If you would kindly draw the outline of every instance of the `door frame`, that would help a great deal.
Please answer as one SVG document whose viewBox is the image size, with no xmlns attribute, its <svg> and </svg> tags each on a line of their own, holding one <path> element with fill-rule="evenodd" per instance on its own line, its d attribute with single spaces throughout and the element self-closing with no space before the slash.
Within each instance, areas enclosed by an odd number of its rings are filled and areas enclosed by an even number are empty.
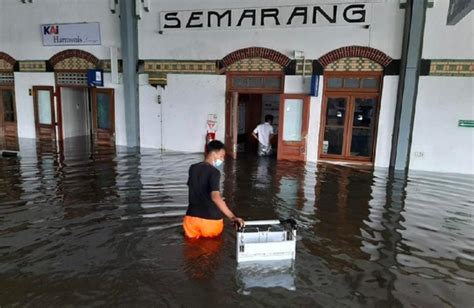
<svg viewBox="0 0 474 308">
<path fill-rule="evenodd" d="M 17 113 L 18 115 L 17 108 L 16 97 L 15 88 L 14 84 L 3 84 L 5 85 L 0 85 L 0 91 L 3 90 L 11 90 L 13 95 L 13 102 L 14 120 L 13 124 L 8 124 L 10 125 L 14 125 L 15 127 L 15 138 L 18 144 L 19 139 L 18 134 L 18 120 Z M 3 99 L 4 98 L 0 97 L 0 108 L 2 116 L 0 120 L 0 125 L 2 128 L 0 132 L 1 134 L 0 138 L 5 138 L 5 131 L 4 124 L 5 126 L 4 115 L 4 106 Z"/>
<path fill-rule="evenodd" d="M 91 120 L 92 146 L 96 148 L 99 144 L 99 140 L 98 135 L 103 131 L 107 131 L 105 132 L 112 135 L 112 146 L 116 147 L 115 146 L 116 142 L 115 137 L 116 132 L 115 117 L 115 88 L 102 88 L 91 87 L 90 90 L 90 100 L 91 112 L 90 116 L 92 117 Z M 111 121 L 111 128 L 107 129 L 102 129 L 98 128 L 97 117 L 97 99 L 96 95 L 99 93 L 108 93 L 110 97 L 111 110 L 109 110 L 109 114 Z"/>
<path fill-rule="evenodd" d="M 233 149 L 229 149 L 229 146 L 237 146 L 238 124 L 238 97 L 240 93 L 244 94 L 271 94 L 284 95 L 285 75 L 283 71 L 278 71 L 272 72 L 266 71 L 262 72 L 244 71 L 230 71 L 226 73 L 226 83 L 225 106 L 225 130 L 224 134 L 226 142 L 230 136 L 229 128 L 234 130 L 234 139 L 233 144 L 229 145 L 225 142 L 227 149 L 228 156 L 232 157 L 233 159 L 237 159 L 237 151 Z M 260 87 L 258 88 L 234 88 L 233 83 L 233 76 L 264 77 L 278 77 L 280 80 L 280 86 L 278 90 L 270 88 L 270 89 Z M 235 111 L 237 114 L 237 119 L 232 128 L 230 127 L 230 123 L 227 121 L 232 118 L 231 110 L 229 110 L 228 100 L 232 101 L 233 92 L 237 94 L 237 107 Z"/>
<path fill-rule="evenodd" d="M 32 87 L 34 108 L 35 123 L 36 139 L 39 140 L 41 139 L 40 128 L 41 125 L 39 121 L 39 104 L 37 95 L 38 91 L 50 91 L 51 97 L 50 96 L 51 102 L 51 110 L 52 122 L 51 126 L 53 126 L 54 133 L 54 137 L 53 142 L 57 142 L 58 138 L 58 120 L 56 114 L 58 112 L 56 107 L 55 100 L 56 95 L 55 94 L 55 86 L 36 86 L 36 85 Z"/>
<path fill-rule="evenodd" d="M 320 117 L 320 125 L 318 143 L 317 147 L 318 151 L 318 161 L 333 161 L 368 164 L 373 165 L 375 162 L 379 120 L 379 116 L 381 107 L 381 103 L 383 83 L 383 72 L 361 72 L 344 71 L 340 72 L 325 72 L 324 77 L 323 94 L 321 103 L 322 105 Z M 355 97 L 376 97 L 376 111 L 374 117 L 374 123 L 371 156 L 369 158 L 365 157 L 359 157 L 341 158 L 344 154 L 344 149 L 349 146 L 353 135 L 348 136 L 348 130 L 352 131 L 352 124 L 353 120 L 351 116 L 354 110 L 354 105 L 353 101 Z M 348 108 L 346 112 L 346 126 L 344 129 L 344 136 L 347 136 L 343 141 L 343 155 L 338 155 L 324 154 L 322 153 L 326 123 L 327 101 L 329 97 L 347 97 L 347 102 Z M 351 88 L 347 88 L 329 89 L 328 82 L 330 77 L 351 77 L 368 78 L 373 77 L 378 79 L 378 87 L 373 89 Z"/>
<path fill-rule="evenodd" d="M 307 94 L 280 94 L 279 117 L 279 121 L 280 119 L 278 134 L 278 141 L 277 160 L 292 160 L 305 161 L 307 160 L 308 138 L 310 118 L 311 101 L 311 97 Z M 302 117 L 303 115 L 302 124 L 302 142 L 304 142 L 304 150 L 302 153 L 303 159 L 296 158 L 283 158 L 283 152 L 284 142 L 283 138 L 284 122 L 284 103 L 285 99 L 303 99 L 303 104 Z"/>
</svg>

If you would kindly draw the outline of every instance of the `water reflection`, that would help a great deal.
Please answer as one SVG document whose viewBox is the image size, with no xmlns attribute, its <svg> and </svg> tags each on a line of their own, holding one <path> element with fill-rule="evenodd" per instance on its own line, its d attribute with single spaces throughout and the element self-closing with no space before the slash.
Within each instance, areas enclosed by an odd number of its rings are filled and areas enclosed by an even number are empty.
<svg viewBox="0 0 474 308">
<path fill-rule="evenodd" d="M 296 291 L 295 278 L 295 269 L 293 260 L 284 260 L 280 261 L 247 262 L 237 264 L 237 282 L 240 286 L 239 292 L 245 295 L 250 295 L 253 289 L 258 288 L 283 288 L 292 291 Z"/>
<path fill-rule="evenodd" d="M 474 300 L 474 252 L 473 177 L 444 174 L 412 172 L 408 175 L 340 166 L 307 164 L 244 157 L 236 161 L 227 160 L 222 171 L 223 193 L 233 210 L 247 219 L 295 219 L 299 224 L 296 261 L 291 267 L 277 270 L 237 266 L 235 259 L 235 232 L 229 225 L 220 239 L 196 243 L 184 240 L 180 223 L 187 206 L 186 180 L 189 165 L 203 159 L 201 154 L 162 153 L 152 150 L 131 150 L 118 148 L 116 152 L 86 152 L 76 149 L 63 156 L 20 139 L 21 158 L 0 158 L 0 306 L 50 305 L 57 306 L 79 305 L 166 306 L 204 306 L 211 302 L 217 305 L 274 306 L 446 306 L 469 307 Z"/>
</svg>

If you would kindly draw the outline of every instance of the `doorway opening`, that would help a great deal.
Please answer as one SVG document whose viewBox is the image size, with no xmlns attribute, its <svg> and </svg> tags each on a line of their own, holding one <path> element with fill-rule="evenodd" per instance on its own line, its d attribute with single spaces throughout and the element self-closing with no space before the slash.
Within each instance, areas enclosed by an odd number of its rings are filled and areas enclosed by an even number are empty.
<svg viewBox="0 0 474 308">
<path fill-rule="evenodd" d="M 59 116 L 62 123 L 62 138 L 68 141 L 64 143 L 64 153 L 66 157 L 70 152 L 77 153 L 90 153 L 92 141 L 91 138 L 92 134 L 91 115 L 90 92 L 88 88 L 72 87 L 61 87 L 59 88 L 61 100 L 61 113 Z"/>
<path fill-rule="evenodd" d="M 258 147 L 258 142 L 251 134 L 257 126 L 264 122 L 265 115 L 269 114 L 273 115 L 274 135 L 271 141 L 274 154 L 278 144 L 279 112 L 280 96 L 283 92 L 283 74 L 280 72 L 257 72 L 253 73 L 233 72 L 227 74 L 226 116 L 225 141 L 228 155 L 236 159 L 238 154 L 257 155 Z"/>
<path fill-rule="evenodd" d="M 258 141 L 252 135 L 255 128 L 260 124 L 265 122 L 265 115 L 273 115 L 273 120 L 272 124 L 274 133 L 270 140 L 272 151 L 271 155 L 276 154 L 278 143 L 277 132 L 278 134 L 280 95 L 276 94 L 248 93 L 243 93 L 239 95 L 238 108 L 238 124 L 237 153 L 254 156 L 258 155 Z"/>
</svg>

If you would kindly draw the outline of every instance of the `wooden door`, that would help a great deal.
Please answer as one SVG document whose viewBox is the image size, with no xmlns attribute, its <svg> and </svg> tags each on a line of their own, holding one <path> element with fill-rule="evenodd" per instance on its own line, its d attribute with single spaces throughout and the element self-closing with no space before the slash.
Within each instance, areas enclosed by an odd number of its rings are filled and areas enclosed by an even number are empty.
<svg viewBox="0 0 474 308">
<path fill-rule="evenodd" d="M 110 148 L 115 147 L 115 117 L 114 94 L 114 89 L 96 88 L 91 88 L 92 110 L 92 139 L 94 150 L 97 150 L 103 148 Z"/>
<path fill-rule="evenodd" d="M 306 155 L 307 137 L 309 121 L 309 109 L 310 97 L 302 94 L 283 94 L 280 98 L 280 112 L 279 117 L 280 121 L 279 126 L 279 135 L 277 156 L 279 160 L 285 160 L 306 161 Z"/>
<path fill-rule="evenodd" d="M 376 135 L 376 129 L 378 118 L 378 103 L 379 99 L 378 95 L 368 94 L 357 94 L 353 95 L 337 94 L 331 94 L 327 96 L 323 106 L 323 130 L 321 135 L 322 139 L 320 146 L 320 157 L 324 158 L 335 159 L 359 161 L 373 161 Z"/>
<path fill-rule="evenodd" d="M 50 86 L 33 86 L 33 91 L 34 111 L 35 117 L 36 137 L 40 144 L 50 145 L 52 146 L 56 144 L 57 135 L 56 132 L 56 118 L 54 102 L 54 87 Z"/>
<path fill-rule="evenodd" d="M 238 92 L 228 92 L 226 99 L 226 124 L 225 143 L 227 151 L 227 155 L 228 155 L 235 159 L 237 158 L 238 124 L 238 96 L 239 98 Z"/>
<path fill-rule="evenodd" d="M 16 151 L 20 150 L 19 149 L 18 140 L 17 117 L 15 100 L 14 89 L 13 87 L 1 87 L 0 90 L 0 149 Z"/>
</svg>

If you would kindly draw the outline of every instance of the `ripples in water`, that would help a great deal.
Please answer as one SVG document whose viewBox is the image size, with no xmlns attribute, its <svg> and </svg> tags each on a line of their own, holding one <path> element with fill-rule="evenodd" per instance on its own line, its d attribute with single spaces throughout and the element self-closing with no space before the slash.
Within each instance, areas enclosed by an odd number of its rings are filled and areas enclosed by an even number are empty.
<svg viewBox="0 0 474 308">
<path fill-rule="evenodd" d="M 30 151 L 19 158 L 0 159 L 0 306 L 86 305 L 91 306 L 115 305 L 128 306 L 205 306 L 209 304 L 250 306 L 424 306 L 472 307 L 474 283 L 473 177 L 431 173 L 390 174 L 385 170 L 370 170 L 341 166 L 307 164 L 250 158 L 226 161 L 223 171 L 222 191 L 227 201 L 240 216 L 249 219 L 295 218 L 299 224 L 296 262 L 289 267 L 264 270 L 255 267 L 237 268 L 235 261 L 235 239 L 233 229 L 228 225 L 222 238 L 196 241 L 184 240 L 181 229 L 181 220 L 187 206 L 187 167 L 203 158 L 200 154 L 163 153 L 144 149 L 141 153 L 120 149 L 116 152 L 92 156 L 72 150 L 67 157 Z"/>
</svg>

